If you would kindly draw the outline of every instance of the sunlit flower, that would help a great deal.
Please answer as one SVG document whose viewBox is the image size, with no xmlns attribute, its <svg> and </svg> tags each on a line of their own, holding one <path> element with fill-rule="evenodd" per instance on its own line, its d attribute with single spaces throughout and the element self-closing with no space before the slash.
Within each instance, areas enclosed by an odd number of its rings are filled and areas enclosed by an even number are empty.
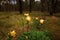
<svg viewBox="0 0 60 40">
<path fill-rule="evenodd" d="M 29 16 L 29 14 L 27 13 L 23 14 L 26 16 Z"/>
<path fill-rule="evenodd" d="M 31 21 L 31 17 L 29 16 L 27 16 L 26 19 L 27 21 Z"/>
<path fill-rule="evenodd" d="M 44 19 L 40 19 L 40 23 L 43 24 L 45 20 Z"/>
<path fill-rule="evenodd" d="M 16 36 L 16 32 L 14 30 L 10 32 L 10 35 L 14 37 Z"/>
</svg>

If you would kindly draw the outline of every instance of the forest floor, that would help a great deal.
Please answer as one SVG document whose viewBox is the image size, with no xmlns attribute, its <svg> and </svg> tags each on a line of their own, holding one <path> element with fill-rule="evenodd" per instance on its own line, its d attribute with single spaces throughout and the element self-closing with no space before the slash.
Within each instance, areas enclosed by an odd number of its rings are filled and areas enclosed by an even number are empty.
<svg viewBox="0 0 60 40">
<path fill-rule="evenodd" d="M 0 39 L 2 39 L 2 40 L 5 39 L 6 36 L 8 31 L 9 32 L 9 30 L 11 30 L 17 27 L 17 26 L 19 26 L 19 21 L 17 20 L 22 17 L 23 14 L 19 14 L 19 12 L 0 12 Z M 58 14 L 53 14 L 58 16 L 49 16 L 49 13 L 46 13 L 46 12 L 37 12 L 37 11 L 36 12 L 32 12 L 30 15 L 30 16 L 32 16 L 32 17 L 40 17 L 40 18 L 44 18 L 45 20 L 47 20 L 45 25 L 46 27 L 45 27 L 45 30 L 46 30 L 50 32 L 53 34 L 53 37 L 54 37 L 53 40 L 60 40 L 60 17 L 59 16 L 60 16 L 59 12 Z M 28 13 L 28 12 L 25 12 L 25 13 Z M 10 26 L 8 27 L 8 26 Z M 4 33 L 2 34 L 2 33 Z M 3 35 L 3 34 L 5 34 Z M 24 13 L 24 12 L 23 13 Z M 13 24 L 13 25 L 12 25 Z M 4 36 L 5 35 L 5 36 Z M 3 37 L 3 38 L 2 38 Z"/>
</svg>

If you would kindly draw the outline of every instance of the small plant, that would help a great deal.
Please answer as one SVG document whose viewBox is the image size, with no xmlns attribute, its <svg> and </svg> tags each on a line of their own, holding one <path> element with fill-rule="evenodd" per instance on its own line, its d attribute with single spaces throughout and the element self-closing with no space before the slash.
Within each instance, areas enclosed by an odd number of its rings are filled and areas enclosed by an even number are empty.
<svg viewBox="0 0 60 40">
<path fill-rule="evenodd" d="M 52 36 L 49 32 L 41 31 L 31 31 L 29 32 L 25 32 L 19 36 L 17 40 L 52 40 Z"/>
<path fill-rule="evenodd" d="M 37 30 L 35 29 L 40 30 L 42 26 L 39 21 L 40 20 L 38 20 L 34 18 L 32 18 L 32 24 L 31 22 L 30 26 L 32 30 Z"/>
</svg>

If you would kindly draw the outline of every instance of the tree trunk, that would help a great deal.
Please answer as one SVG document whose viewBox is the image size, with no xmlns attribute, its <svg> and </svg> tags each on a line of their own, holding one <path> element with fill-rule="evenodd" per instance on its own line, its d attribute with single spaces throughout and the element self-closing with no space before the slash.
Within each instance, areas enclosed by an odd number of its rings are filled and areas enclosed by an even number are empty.
<svg viewBox="0 0 60 40">
<path fill-rule="evenodd" d="M 44 5 L 44 0 L 41 0 L 41 9 L 42 13 L 44 10 L 44 6 L 43 3 Z"/>
<path fill-rule="evenodd" d="M 55 14 L 56 12 L 57 4 L 57 0 L 55 0 L 54 3 L 53 8 Z"/>
<path fill-rule="evenodd" d="M 29 13 L 31 13 L 31 9 L 32 5 L 31 7 L 32 1 L 33 0 L 30 0 L 29 7 Z"/>
<path fill-rule="evenodd" d="M 32 11 L 32 7 L 34 4 L 34 0 L 30 0 L 29 3 L 29 10 L 30 14 Z"/>
<path fill-rule="evenodd" d="M 52 17 L 53 16 L 54 10 L 54 0 L 50 0 L 49 3 L 49 13 Z"/>
<path fill-rule="evenodd" d="M 19 11 L 21 15 L 23 12 L 22 4 L 22 0 L 19 0 Z"/>
<path fill-rule="evenodd" d="M 0 12 L 1 10 L 1 0 L 0 1 Z"/>
</svg>

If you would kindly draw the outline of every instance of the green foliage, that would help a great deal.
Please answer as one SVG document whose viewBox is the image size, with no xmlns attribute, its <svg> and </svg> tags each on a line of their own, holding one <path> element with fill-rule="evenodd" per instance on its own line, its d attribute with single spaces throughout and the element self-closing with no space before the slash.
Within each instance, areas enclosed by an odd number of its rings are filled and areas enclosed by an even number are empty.
<svg viewBox="0 0 60 40">
<path fill-rule="evenodd" d="M 40 30 L 41 29 L 43 24 L 40 23 L 39 19 L 37 20 L 36 18 L 32 18 L 32 23 L 30 24 L 31 30 L 38 30 L 36 29 Z"/>
<path fill-rule="evenodd" d="M 38 20 L 34 19 L 33 20 L 33 26 L 35 27 L 40 26 L 40 22 Z"/>
<path fill-rule="evenodd" d="M 31 40 L 52 40 L 52 36 L 49 32 L 41 31 L 31 31 L 29 32 L 25 32 L 19 36 L 17 40 L 28 40 L 26 39 Z M 26 37 L 27 35 L 27 39 Z"/>
</svg>

